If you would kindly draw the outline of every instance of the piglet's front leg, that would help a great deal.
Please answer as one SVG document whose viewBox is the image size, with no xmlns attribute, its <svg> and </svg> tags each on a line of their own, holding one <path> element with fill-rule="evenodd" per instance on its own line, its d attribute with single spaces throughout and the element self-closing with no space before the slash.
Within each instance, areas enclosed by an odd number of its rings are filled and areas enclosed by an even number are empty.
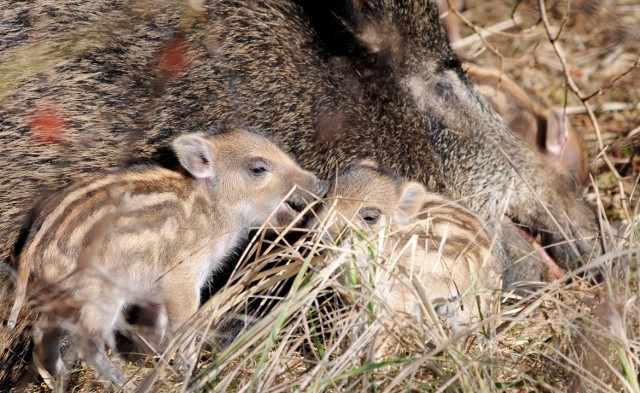
<svg viewBox="0 0 640 393">
<path fill-rule="evenodd" d="M 173 336 L 172 340 L 180 340 L 179 347 L 180 358 L 185 365 L 194 365 L 197 359 L 198 352 L 194 345 L 196 336 L 195 333 L 185 334 L 189 329 L 188 323 L 197 310 L 200 302 L 200 295 L 199 284 L 197 280 L 186 278 L 177 271 L 168 273 L 163 284 L 163 290 L 169 322 L 169 329 Z"/>
</svg>

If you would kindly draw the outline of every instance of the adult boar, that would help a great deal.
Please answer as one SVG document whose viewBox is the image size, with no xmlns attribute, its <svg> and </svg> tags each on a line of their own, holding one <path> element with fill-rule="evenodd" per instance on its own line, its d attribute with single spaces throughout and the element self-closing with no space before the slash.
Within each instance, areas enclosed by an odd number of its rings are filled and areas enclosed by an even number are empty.
<svg viewBox="0 0 640 393">
<path fill-rule="evenodd" d="M 513 135 L 467 79 L 439 21 L 437 4 L 426 0 L 396 1 L 391 0 L 310 2 L 301 0 L 182 2 L 91 2 L 38 0 L 35 4 L 3 0 L 0 29 L 0 140 L 4 146 L 0 161 L 2 172 L 0 203 L 1 258 L 7 257 L 26 212 L 40 195 L 94 171 L 144 159 L 165 148 L 175 133 L 207 130 L 218 124 L 260 127 L 307 168 L 327 178 L 337 165 L 359 158 L 371 158 L 407 177 L 460 199 L 474 211 L 499 223 L 503 213 L 540 234 L 559 264 L 570 269 L 579 265 L 580 257 L 592 251 L 596 229 L 594 213 L 568 189 L 533 150 Z M 529 254 L 528 241 L 510 224 L 502 231 L 501 240 L 510 256 L 503 255 L 504 263 Z M 510 279 L 542 277 L 534 259 L 511 270 Z"/>
</svg>

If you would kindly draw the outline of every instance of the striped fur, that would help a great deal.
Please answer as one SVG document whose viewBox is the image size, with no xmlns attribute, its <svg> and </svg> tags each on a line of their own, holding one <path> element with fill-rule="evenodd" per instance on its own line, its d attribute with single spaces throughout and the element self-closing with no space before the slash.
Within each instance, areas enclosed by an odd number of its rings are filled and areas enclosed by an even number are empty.
<svg viewBox="0 0 640 393">
<path fill-rule="evenodd" d="M 419 293 L 425 294 L 428 300 L 439 305 L 438 309 L 444 314 L 454 333 L 477 321 L 489 312 L 493 294 L 498 285 L 502 268 L 493 249 L 493 243 L 484 221 L 461 205 L 441 195 L 427 192 L 422 185 L 411 182 L 402 182 L 377 168 L 369 161 L 362 165 L 354 165 L 339 176 L 329 193 L 330 197 L 336 198 L 328 209 L 320 213 L 325 230 L 334 238 L 344 234 L 345 226 L 370 233 L 370 237 L 364 241 L 365 245 L 382 243 L 383 264 L 376 270 L 374 283 L 383 300 L 392 312 L 412 315 L 418 322 L 423 320 L 425 307 Z M 377 354 L 384 357 L 393 344 L 384 333 L 377 341 Z M 357 261 L 364 278 L 371 272 L 367 262 Z M 364 217 L 376 210 L 380 213 L 375 223 L 365 221 Z M 381 231 L 382 226 L 391 219 L 390 232 Z M 359 243 L 358 236 L 339 240 Z M 377 233 L 386 236 L 382 241 L 374 238 Z M 390 318 L 390 323 L 395 326 L 395 318 Z"/>
<path fill-rule="evenodd" d="M 395 229 L 399 234 L 394 253 L 404 250 L 399 265 L 404 275 L 415 275 L 431 301 L 445 304 L 441 309 L 446 315 L 452 329 L 455 333 L 465 326 L 479 321 L 481 316 L 489 313 L 493 292 L 499 287 L 499 274 L 503 270 L 493 248 L 493 239 L 487 230 L 486 223 L 463 206 L 438 194 L 424 193 L 421 211 L 407 224 L 396 225 Z M 400 283 L 399 290 L 392 292 L 394 310 L 414 313 L 420 318 L 420 302 L 415 288 L 407 287 Z"/>
<path fill-rule="evenodd" d="M 113 383 L 123 384 L 126 380 L 106 356 L 103 343 L 113 346 L 114 332 L 125 306 L 150 304 L 160 332 L 152 346 L 160 345 L 167 318 L 170 331 L 174 331 L 186 322 L 197 309 L 200 298 L 200 289 L 212 271 L 218 268 L 224 256 L 237 246 L 250 227 L 260 226 L 271 217 L 271 225 L 286 225 L 298 215 L 296 209 L 314 193 L 323 194 L 328 185 L 300 167 L 265 137 L 239 128 L 209 137 L 199 134 L 184 135 L 174 140 L 174 150 L 185 171 L 178 172 L 156 167 L 141 167 L 118 172 L 100 174 L 72 185 L 46 200 L 39 208 L 19 260 L 16 297 L 8 324 L 13 327 L 29 290 L 43 314 L 34 327 L 34 363 L 44 377 L 62 375 L 65 368 L 58 349 L 63 322 L 79 325 L 72 336 L 79 355 Z M 45 304 L 45 299 L 56 299 L 53 306 Z"/>
</svg>

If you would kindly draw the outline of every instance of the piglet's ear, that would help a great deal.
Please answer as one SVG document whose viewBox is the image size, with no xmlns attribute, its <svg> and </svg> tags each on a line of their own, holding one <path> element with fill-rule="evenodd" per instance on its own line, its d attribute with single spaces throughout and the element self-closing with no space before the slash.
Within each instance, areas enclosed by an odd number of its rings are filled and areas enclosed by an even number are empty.
<svg viewBox="0 0 640 393">
<path fill-rule="evenodd" d="M 394 214 L 394 222 L 401 224 L 405 224 L 421 210 L 426 196 L 426 189 L 422 184 L 415 182 L 408 182 L 403 185 L 400 198 L 396 212 Z"/>
<path fill-rule="evenodd" d="M 200 179 L 211 178 L 215 175 L 214 164 L 214 146 L 200 134 L 190 134 L 181 136 L 174 140 L 173 144 L 173 148 L 178 158 L 181 165 L 193 176 Z"/>
</svg>

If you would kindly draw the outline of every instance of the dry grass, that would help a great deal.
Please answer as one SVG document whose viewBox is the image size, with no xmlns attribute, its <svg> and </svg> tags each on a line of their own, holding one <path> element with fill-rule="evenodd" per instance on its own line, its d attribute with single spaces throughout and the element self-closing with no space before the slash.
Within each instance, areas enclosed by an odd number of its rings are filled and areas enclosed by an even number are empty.
<svg viewBox="0 0 640 393">
<path fill-rule="evenodd" d="M 428 300 L 424 302 L 426 320 L 419 322 L 408 315 L 398 315 L 388 308 L 367 275 L 352 275 L 349 264 L 356 259 L 368 261 L 372 270 L 385 268 L 394 256 L 381 253 L 368 241 L 357 242 L 350 246 L 326 246 L 316 237 L 304 237 L 295 243 L 275 245 L 246 266 L 241 266 L 226 288 L 213 297 L 197 314 L 187 330 L 198 330 L 205 337 L 200 343 L 216 343 L 225 338 L 224 321 L 230 315 L 242 317 L 253 300 L 280 298 L 274 308 L 257 320 L 227 348 L 221 351 L 208 348 L 202 351 L 199 364 L 193 365 L 174 357 L 182 332 L 171 342 L 163 360 L 138 364 L 118 362 L 136 384 L 150 391 L 355 391 L 359 390 L 394 391 L 637 391 L 639 321 L 637 269 L 607 272 L 603 284 L 591 284 L 578 277 L 571 277 L 539 288 L 529 296 L 516 298 L 507 294 L 496 294 L 495 314 L 485 316 L 483 322 L 453 336 Z M 384 329 L 389 329 L 395 345 L 394 355 L 376 359 L 376 336 Z M 80 371 L 71 375 L 75 391 L 101 390 L 91 371 Z M 615 257 L 611 254 L 590 261 L 593 266 L 610 267 Z M 278 286 L 288 280 L 291 288 L 285 295 L 278 294 Z M 253 247 L 265 247 L 265 242 Z"/>
<path fill-rule="evenodd" d="M 200 326 L 213 343 L 222 332 L 207 328 L 210 324 L 218 328 L 227 308 L 231 308 L 241 315 L 250 298 L 269 298 L 277 284 L 290 277 L 293 281 L 291 289 L 274 308 L 222 352 L 206 352 L 191 378 L 188 365 L 180 368 L 177 360 L 172 366 L 143 369 L 142 373 L 151 373 L 145 382 L 150 384 L 154 379 L 153 391 L 287 391 L 350 391 L 363 390 L 398 391 L 538 391 L 637 391 L 639 321 L 637 271 L 626 270 L 606 278 L 603 284 L 593 285 L 576 278 L 542 286 L 529 297 L 510 299 L 505 294 L 495 296 L 499 313 L 487 316 L 480 325 L 452 337 L 428 301 L 423 305 L 431 311 L 421 324 L 410 316 L 393 314 L 366 278 L 344 282 L 342 269 L 353 259 L 366 258 L 373 267 L 383 268 L 392 257 L 378 254 L 370 244 L 350 247 L 330 248 L 308 240 L 269 252 L 241 271 L 228 287 L 209 301 L 189 328 Z M 397 345 L 395 355 L 382 359 L 375 359 L 375 336 L 399 321 L 399 326 L 390 332 Z M 591 263 L 609 265 L 613 259 L 610 254 Z M 283 253 L 288 256 L 288 265 L 268 266 L 272 262 L 281 261 Z M 258 279 L 249 290 L 241 290 L 253 279 Z"/>
<path fill-rule="evenodd" d="M 599 285 L 573 274 L 556 282 L 537 286 L 528 297 L 496 293 L 495 314 L 486 316 L 481 325 L 452 337 L 429 302 L 423 304 L 428 311 L 424 322 L 391 312 L 365 278 L 347 285 L 337 274 L 352 258 L 368 258 L 372 267 L 383 268 L 385 259 L 370 247 L 330 248 L 309 237 L 284 246 L 254 245 L 268 249 L 248 266 L 240 266 L 233 279 L 203 307 L 188 328 L 201 333 L 200 347 L 213 342 L 213 348 L 202 348 L 199 364 L 188 364 L 173 358 L 176 339 L 159 361 L 117 362 L 136 383 L 156 391 L 338 391 L 498 391 L 502 392 L 555 391 L 639 392 L 640 348 L 640 283 L 639 276 L 640 226 L 638 179 L 640 172 L 640 83 L 638 32 L 640 10 L 629 1 L 609 0 L 591 8 L 580 0 L 572 0 L 569 12 L 564 1 L 555 2 L 549 12 L 550 23 L 568 68 L 564 68 L 541 23 L 534 4 L 522 4 L 516 9 L 522 23 L 504 32 L 492 35 L 457 48 L 461 54 L 482 64 L 501 67 L 505 73 L 550 105 L 566 106 L 571 122 L 586 139 L 591 160 L 592 185 L 585 195 L 608 220 L 603 220 L 603 232 L 617 237 L 617 247 L 588 262 L 588 269 L 599 269 L 603 275 Z M 282 298 L 223 351 L 215 351 L 215 344 L 224 341 L 230 315 L 242 315 L 258 298 L 266 302 L 275 294 Z M 497 0 L 469 1 L 462 15 L 477 28 L 490 26 L 509 20 L 514 7 Z M 375 358 L 375 338 L 382 329 L 393 327 L 392 321 L 401 327 L 390 332 L 397 343 L 396 355 L 383 360 Z M 91 371 L 81 370 L 71 374 L 72 391 L 83 392 L 104 390 Z M 566 86 L 567 72 L 583 95 L 579 97 Z M 595 123 L 583 107 L 583 101 L 594 106 Z M 283 294 L 276 291 L 287 279 L 291 289 Z M 44 386 L 31 385 L 29 392 L 43 391 Z M 466 26 L 463 37 L 474 32 Z"/>
</svg>

